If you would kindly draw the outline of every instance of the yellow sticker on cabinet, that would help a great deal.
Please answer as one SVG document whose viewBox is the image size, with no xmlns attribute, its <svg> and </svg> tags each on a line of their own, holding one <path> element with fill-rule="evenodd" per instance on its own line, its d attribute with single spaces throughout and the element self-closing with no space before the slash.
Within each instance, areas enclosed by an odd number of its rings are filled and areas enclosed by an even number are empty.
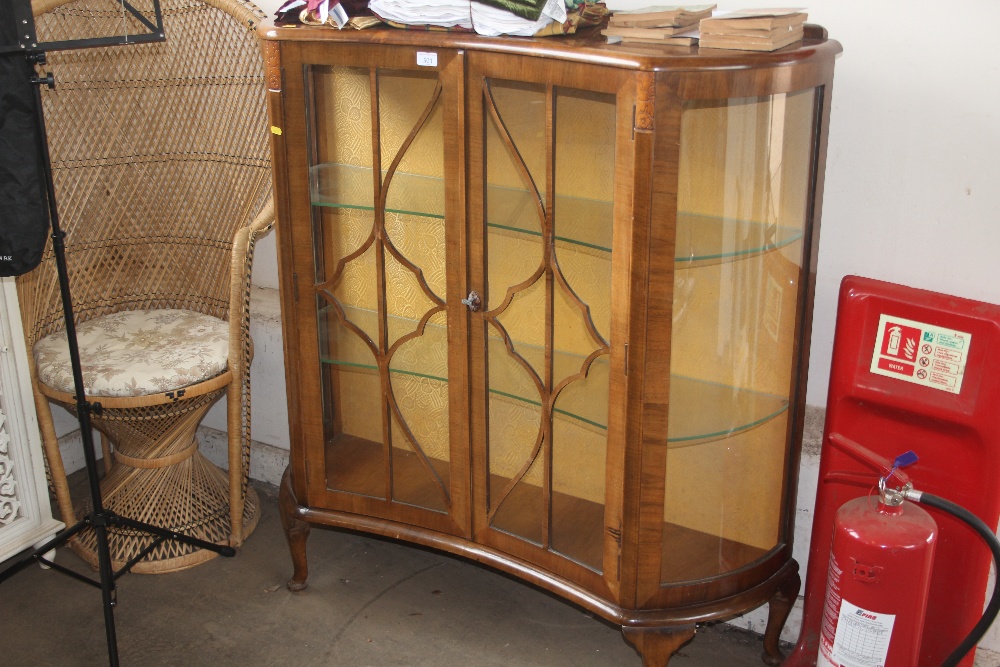
<svg viewBox="0 0 1000 667">
<path fill-rule="evenodd" d="M 281 135 L 282 133 L 282 129 L 276 126 L 272 125 L 270 129 L 272 133 L 273 134 L 277 135 Z"/>
<path fill-rule="evenodd" d="M 902 318 L 881 314 L 870 369 L 872 373 L 955 394 L 960 393 L 971 340 L 971 334 Z"/>
</svg>

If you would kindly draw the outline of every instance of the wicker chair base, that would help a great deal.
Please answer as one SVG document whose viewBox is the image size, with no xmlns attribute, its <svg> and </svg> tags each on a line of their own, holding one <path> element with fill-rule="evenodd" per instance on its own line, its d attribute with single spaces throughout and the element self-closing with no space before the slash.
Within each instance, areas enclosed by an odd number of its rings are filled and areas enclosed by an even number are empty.
<svg viewBox="0 0 1000 667">
<path fill-rule="evenodd" d="M 198 394 L 195 389 L 191 398 L 137 408 L 120 407 L 114 399 L 104 399 L 100 415 L 93 415 L 93 425 L 109 437 L 114 446 L 114 465 L 101 483 L 102 502 L 106 510 L 123 517 L 222 545 L 232 546 L 233 527 L 230 509 L 231 497 L 229 476 L 200 453 L 196 430 L 210 406 L 226 392 L 224 388 Z M 130 569 L 137 573 L 164 573 L 184 569 L 216 557 L 216 553 L 167 539 Z M 109 527 L 108 534 L 110 553 L 115 568 L 119 569 L 154 541 L 154 536 L 120 527 Z M 259 503 L 255 491 L 246 483 L 241 490 L 244 498 L 242 521 L 244 540 L 257 525 Z M 73 550 L 93 566 L 97 567 L 96 534 L 88 529 L 70 544 Z M 78 518 L 91 512 L 89 497 L 84 505 L 75 509 Z"/>
<path fill-rule="evenodd" d="M 222 545 L 229 545 L 231 535 L 228 476 L 199 452 L 182 462 L 168 467 L 149 470 L 129 468 L 119 464 L 102 483 L 102 501 L 106 509 L 119 515 Z M 157 574 L 184 570 L 216 557 L 216 553 L 168 540 L 162 543 L 131 569 L 134 573 Z M 153 542 L 153 536 L 123 528 L 115 527 L 108 530 L 109 547 L 114 569 L 118 569 Z M 93 567 L 97 568 L 96 536 L 93 530 L 86 530 L 69 543 L 73 551 Z M 255 528 L 259 518 L 259 501 L 254 488 L 247 487 L 243 517 L 243 536 L 248 536 Z M 78 517 L 85 516 L 91 510 L 89 502 L 78 511 Z M 113 489 L 105 494 L 103 489 Z"/>
</svg>

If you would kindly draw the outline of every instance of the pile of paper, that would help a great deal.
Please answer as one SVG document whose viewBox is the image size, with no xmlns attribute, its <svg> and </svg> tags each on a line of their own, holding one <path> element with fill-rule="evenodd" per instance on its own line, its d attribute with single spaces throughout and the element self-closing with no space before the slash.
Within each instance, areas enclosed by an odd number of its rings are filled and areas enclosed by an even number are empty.
<svg viewBox="0 0 1000 667">
<path fill-rule="evenodd" d="M 408 25 L 434 26 L 449 28 L 459 27 L 469 30 L 473 29 L 471 9 L 469 0 L 370 0 L 369 7 L 377 16 L 386 20 Z"/>
<path fill-rule="evenodd" d="M 427 26 L 473 30 L 482 35 L 494 36 L 505 35 L 528 36 L 534 35 L 552 22 L 561 24 L 567 20 L 567 12 L 564 0 L 370 0 L 369 7 L 376 16 L 388 21 L 406 25 Z"/>
</svg>

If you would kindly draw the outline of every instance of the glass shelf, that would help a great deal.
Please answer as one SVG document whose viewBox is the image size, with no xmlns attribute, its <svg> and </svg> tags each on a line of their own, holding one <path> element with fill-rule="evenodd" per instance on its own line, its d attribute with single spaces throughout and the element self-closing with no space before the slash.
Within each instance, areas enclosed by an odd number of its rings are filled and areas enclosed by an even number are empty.
<svg viewBox="0 0 1000 667">
<path fill-rule="evenodd" d="M 767 422 L 786 411 L 790 402 L 784 397 L 673 374 L 671 380 L 668 431 L 668 445 L 672 448 L 691 446 L 722 439 L 751 429 Z"/>
<path fill-rule="evenodd" d="M 780 248 L 802 238 L 801 230 L 774 224 L 682 212 L 678 213 L 675 260 L 682 269 L 731 261 Z M 310 169 L 310 192 L 313 206 L 373 210 L 374 186 L 370 168 L 325 162 Z M 611 253 L 612 202 L 572 197 L 556 197 L 558 241 Z M 442 179 L 396 171 L 390 184 L 385 211 L 440 219 L 444 218 L 444 183 Z M 532 196 L 524 190 L 495 186 L 487 186 L 487 227 L 539 237 L 537 214 Z"/>
<path fill-rule="evenodd" d="M 801 230 L 780 225 L 730 218 L 683 212 L 678 212 L 675 246 L 675 262 L 678 268 L 695 268 L 702 265 L 718 264 L 760 254 L 786 246 L 801 239 L 803 235 Z"/>
<path fill-rule="evenodd" d="M 313 205 L 337 208 L 351 208 L 372 210 L 374 206 L 374 185 L 371 168 L 333 163 L 324 163 L 310 168 L 310 197 Z M 444 219 L 444 181 L 440 178 L 419 175 L 396 171 L 390 184 L 385 211 Z M 387 173 L 383 171 L 382 178 L 383 183 Z"/>
<path fill-rule="evenodd" d="M 691 446 L 722 439 L 756 427 L 778 416 L 788 408 L 788 400 L 783 397 L 677 375 L 671 377 L 668 445 L 672 448 Z M 442 356 L 447 348 L 447 327 L 428 323 L 423 335 L 407 343 L 394 356 L 389 373 L 396 375 L 409 375 L 445 383 L 449 381 L 442 369 Z M 333 328 L 338 339 L 334 343 L 341 354 L 336 359 L 322 353 L 321 361 L 327 364 L 376 372 L 377 366 L 369 348 L 351 331 L 339 324 Z M 606 418 L 607 406 L 595 406 L 584 403 L 569 409 L 555 409 L 557 414 L 606 430 Z M 376 313 L 366 309 L 345 307 L 346 317 L 364 331 L 377 331 Z M 541 405 L 537 397 L 524 396 L 515 390 L 508 391 L 504 381 L 494 383 L 491 393 L 534 406 Z M 416 329 L 417 322 L 411 319 L 389 316 L 390 341 Z M 556 351 L 554 362 L 557 368 L 579 369 L 584 359 L 583 355 Z M 540 352 L 540 348 L 515 341 L 515 349 L 528 359 Z M 320 309 L 321 331 L 326 317 L 337 318 L 335 310 L 328 306 Z M 607 357 L 601 357 L 594 362 L 594 367 L 608 365 Z M 490 337 L 489 346 L 504 347 L 500 339 Z M 407 345 L 415 345 L 414 349 L 407 354 Z M 511 388 L 520 383 L 510 382 Z M 438 353 L 425 353 L 429 349 Z"/>
</svg>

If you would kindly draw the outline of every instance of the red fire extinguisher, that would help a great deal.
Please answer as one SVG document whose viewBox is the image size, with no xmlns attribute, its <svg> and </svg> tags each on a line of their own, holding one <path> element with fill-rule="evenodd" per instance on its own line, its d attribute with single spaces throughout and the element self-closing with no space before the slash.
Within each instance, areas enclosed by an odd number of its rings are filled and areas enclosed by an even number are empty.
<svg viewBox="0 0 1000 667">
<path fill-rule="evenodd" d="M 835 516 L 817 667 L 916 667 L 919 661 L 938 530 L 933 517 L 915 503 L 928 505 L 962 520 L 983 538 L 992 552 L 994 563 L 1000 566 L 1000 540 L 982 521 L 963 508 L 937 496 L 917 491 L 899 469 L 918 461 L 913 451 L 898 456 L 878 482 L 879 497 L 864 496 L 844 503 Z M 996 586 L 980 620 L 965 639 L 944 662 L 942 667 L 954 667 L 978 643 L 1000 611 L 1000 586 Z M 879 467 L 877 456 L 859 444 L 835 433 L 830 435 L 832 443 Z M 894 477 L 903 486 L 891 488 L 888 481 Z"/>
<path fill-rule="evenodd" d="M 913 488 L 909 483 L 901 489 L 888 488 L 885 477 L 880 479 L 878 498 L 860 497 L 845 503 L 835 516 L 828 580 L 818 662 L 820 667 L 910 667 L 918 663 L 938 530 L 933 518 L 922 508 L 905 500 L 905 491 Z"/>
</svg>

